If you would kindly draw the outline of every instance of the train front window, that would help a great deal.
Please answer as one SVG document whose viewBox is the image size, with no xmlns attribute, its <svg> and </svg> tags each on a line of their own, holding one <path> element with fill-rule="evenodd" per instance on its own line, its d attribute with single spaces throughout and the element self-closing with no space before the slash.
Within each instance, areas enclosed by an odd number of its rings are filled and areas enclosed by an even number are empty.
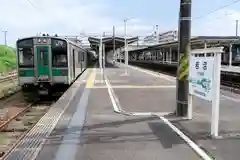
<svg viewBox="0 0 240 160">
<path fill-rule="evenodd" d="M 67 56 L 67 45 L 66 41 L 58 39 L 52 39 L 51 45 L 52 49 L 52 66 L 55 67 L 66 67 L 68 66 L 67 59 L 68 61 Z"/>
<path fill-rule="evenodd" d="M 34 65 L 34 55 L 32 49 L 33 48 L 19 48 L 18 52 L 19 54 L 19 66 L 22 67 L 33 67 Z"/>
<path fill-rule="evenodd" d="M 33 39 L 26 39 L 18 41 L 17 45 L 18 51 L 18 55 L 19 67 L 24 67 L 33 68 L 34 66 L 34 61 L 33 44 Z"/>
</svg>

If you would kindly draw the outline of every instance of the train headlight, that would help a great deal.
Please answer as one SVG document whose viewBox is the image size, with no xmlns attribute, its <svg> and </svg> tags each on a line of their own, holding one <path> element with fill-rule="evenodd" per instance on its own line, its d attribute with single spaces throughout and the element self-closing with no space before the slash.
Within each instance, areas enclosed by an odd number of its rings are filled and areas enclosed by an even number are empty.
<svg viewBox="0 0 240 160">
<path fill-rule="evenodd" d="M 38 43 L 41 43 L 41 39 L 38 39 Z"/>
<path fill-rule="evenodd" d="M 46 43 L 46 39 L 43 39 L 43 42 Z"/>
</svg>

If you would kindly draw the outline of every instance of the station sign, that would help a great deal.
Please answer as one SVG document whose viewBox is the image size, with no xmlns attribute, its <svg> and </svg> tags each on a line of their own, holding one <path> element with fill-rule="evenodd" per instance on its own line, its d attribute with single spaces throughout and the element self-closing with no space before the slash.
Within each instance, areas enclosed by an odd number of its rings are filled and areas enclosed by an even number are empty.
<svg viewBox="0 0 240 160">
<path fill-rule="evenodd" d="M 205 57 L 191 56 L 190 59 L 190 64 L 189 83 L 189 90 L 190 94 L 194 95 L 203 99 L 210 101 L 212 101 L 213 95 L 213 90 L 214 70 L 214 57 L 212 56 Z"/>
<path fill-rule="evenodd" d="M 188 119 L 192 119 L 193 111 L 193 106 L 192 100 L 193 102 L 193 96 L 195 96 L 208 101 L 211 101 L 212 106 L 211 129 L 211 135 L 215 137 L 218 137 L 219 124 L 219 114 L 220 92 L 220 84 L 221 62 L 221 55 L 223 52 L 223 47 L 218 47 L 214 48 L 209 48 L 192 50 L 190 56 L 190 66 L 189 81 L 188 110 Z"/>
</svg>

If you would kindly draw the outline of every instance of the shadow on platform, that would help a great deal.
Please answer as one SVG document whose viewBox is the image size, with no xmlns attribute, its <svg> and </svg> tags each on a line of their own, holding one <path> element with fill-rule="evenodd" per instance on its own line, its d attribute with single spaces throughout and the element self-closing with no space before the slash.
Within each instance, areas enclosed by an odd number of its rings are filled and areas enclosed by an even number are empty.
<svg viewBox="0 0 240 160">
<path fill-rule="evenodd" d="M 73 127 L 67 130 L 65 129 L 56 129 L 48 139 L 48 142 L 44 145 L 59 145 L 63 139 L 64 135 L 68 135 L 69 139 L 65 139 L 64 144 L 73 144 L 77 145 L 92 144 L 107 144 L 131 142 L 133 143 L 142 142 L 154 142 L 159 141 L 164 148 L 171 148 L 175 145 L 184 144 L 184 141 L 179 138 L 166 124 L 160 121 L 158 117 L 145 117 L 141 118 L 137 118 L 121 121 L 116 121 L 104 123 L 89 125 L 83 127 Z M 135 130 L 127 131 L 119 127 L 121 127 L 128 124 L 137 125 L 139 123 L 143 124 L 143 128 L 138 131 L 139 127 Z M 82 132 L 81 137 L 79 134 L 80 129 Z M 144 121 L 147 125 L 144 125 Z"/>
</svg>

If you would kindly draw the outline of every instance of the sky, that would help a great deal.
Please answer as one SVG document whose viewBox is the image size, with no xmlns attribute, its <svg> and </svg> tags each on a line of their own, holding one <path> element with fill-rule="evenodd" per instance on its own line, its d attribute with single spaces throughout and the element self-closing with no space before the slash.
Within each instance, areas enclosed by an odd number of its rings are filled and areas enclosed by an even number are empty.
<svg viewBox="0 0 240 160">
<path fill-rule="evenodd" d="M 81 34 L 82 37 L 93 36 L 100 36 L 101 32 L 106 32 L 106 35 L 112 35 L 112 26 L 116 26 L 116 35 L 123 36 L 124 30 L 124 19 L 128 18 L 127 27 L 127 35 L 144 37 L 152 33 L 155 25 L 159 25 L 159 32 L 164 32 L 170 30 L 177 29 L 178 25 L 179 8 L 180 0 L 7 0 L 1 2 L 0 19 L 0 30 L 7 30 L 7 39 L 8 45 L 15 45 L 16 39 L 24 37 L 33 36 L 40 32 L 46 32 L 50 34 L 56 33 L 65 36 L 76 36 Z M 193 0 L 192 5 L 192 23 L 191 36 L 209 35 L 222 36 L 231 36 L 235 35 L 236 20 L 239 18 L 240 23 L 240 1 L 211 14 L 206 14 L 224 5 L 231 4 L 232 0 Z M 4 44 L 4 36 L 3 32 L 0 32 L 0 44 Z M 204 18 L 195 19 L 200 16 Z"/>
</svg>

